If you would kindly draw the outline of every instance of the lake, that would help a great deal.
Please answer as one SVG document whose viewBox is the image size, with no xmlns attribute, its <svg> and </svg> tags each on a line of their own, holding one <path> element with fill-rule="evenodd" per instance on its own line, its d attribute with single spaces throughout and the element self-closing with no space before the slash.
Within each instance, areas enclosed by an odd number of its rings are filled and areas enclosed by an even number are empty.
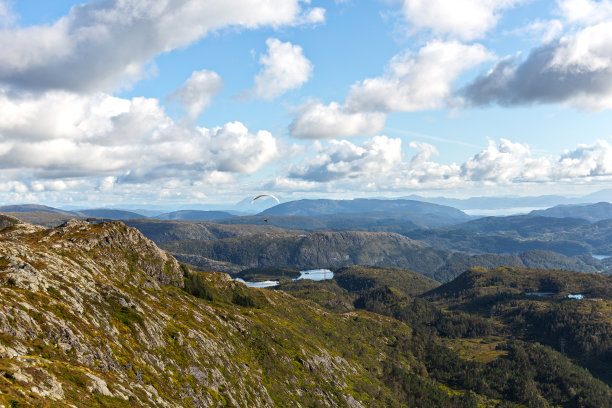
<svg viewBox="0 0 612 408">
<path fill-rule="evenodd" d="M 332 279 L 334 275 L 332 271 L 328 269 L 314 269 L 310 270 L 300 271 L 301 276 L 293 280 L 308 279 L 318 281 L 329 279 Z"/>
<path fill-rule="evenodd" d="M 328 279 L 332 279 L 334 275 L 332 271 L 328 269 L 314 269 L 312 270 L 299 271 L 301 275 L 297 278 L 292 280 L 309 279 L 315 281 L 319 281 Z M 241 282 L 250 287 L 259 288 L 266 288 L 273 287 L 279 285 L 279 281 L 272 281 L 250 282 L 245 281 L 237 277 L 235 280 Z"/>
<path fill-rule="evenodd" d="M 591 255 L 594 258 L 600 260 L 601 260 L 611 257 L 607 255 L 593 255 L 595 254 Z"/>
<path fill-rule="evenodd" d="M 236 278 L 235 280 L 245 284 L 246 286 L 256 288 L 265 288 L 277 286 L 280 283 L 277 281 L 269 281 L 253 282 L 249 282 L 245 281 L 240 278 Z"/>
</svg>

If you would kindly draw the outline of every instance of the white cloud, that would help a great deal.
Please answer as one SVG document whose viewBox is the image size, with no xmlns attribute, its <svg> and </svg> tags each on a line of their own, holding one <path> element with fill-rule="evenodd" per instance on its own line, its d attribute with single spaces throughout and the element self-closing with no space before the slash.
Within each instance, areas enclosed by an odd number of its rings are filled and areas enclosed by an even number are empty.
<svg viewBox="0 0 612 408">
<path fill-rule="evenodd" d="M 325 19 L 326 9 L 319 7 L 315 7 L 310 9 L 305 13 L 301 15 L 296 19 L 295 24 L 309 24 L 314 25 L 326 22 Z"/>
<path fill-rule="evenodd" d="M 241 173 L 252 173 L 258 170 L 263 166 L 277 159 L 279 154 L 279 148 L 276 140 L 269 131 L 260 131 L 255 134 L 249 132 L 247 128 L 240 122 L 226 123 L 223 127 L 218 127 L 211 130 L 203 130 L 204 135 L 208 138 L 209 145 L 208 148 L 215 161 L 216 167 L 219 171 Z"/>
<path fill-rule="evenodd" d="M 498 145 L 491 141 L 487 149 L 483 150 L 464 163 L 462 167 L 462 175 L 466 180 L 496 183 L 544 182 L 573 181 L 590 178 L 604 178 L 608 180 L 612 179 L 612 146 L 608 141 L 598 140 L 590 145 L 579 144 L 575 149 L 565 152 L 556 158 L 549 156 L 533 157 L 529 147 L 523 144 L 502 139 Z"/>
<path fill-rule="evenodd" d="M 386 119 L 386 115 L 382 113 L 372 112 L 352 112 L 345 107 L 333 102 L 328 105 L 324 105 L 319 102 L 312 102 L 302 107 L 297 118 L 295 118 L 290 127 L 291 135 L 298 138 L 307 139 L 329 139 L 357 135 L 363 135 L 370 136 L 380 132 L 384 127 Z"/>
<path fill-rule="evenodd" d="M 118 183 L 150 182 L 155 179 L 167 179 L 180 176 L 190 180 L 199 179 L 203 173 L 218 172 L 252 173 L 278 157 L 280 148 L 277 139 L 266 131 L 251 133 L 241 122 L 232 122 L 215 129 L 198 128 L 173 121 L 155 99 L 138 97 L 129 100 L 102 94 L 84 96 L 61 91 L 49 91 L 40 96 L 30 95 L 13 98 L 7 94 L 0 95 L 0 167 L 5 172 L 19 169 L 24 179 L 29 175 L 39 178 L 56 179 L 75 177 L 118 177 Z M 110 186 L 109 178 L 100 187 Z"/>
<path fill-rule="evenodd" d="M 13 25 L 16 19 L 16 17 L 9 6 L 6 1 L 0 1 L 0 29 Z"/>
<path fill-rule="evenodd" d="M 541 20 L 537 20 L 519 29 L 512 31 L 512 33 L 524 35 L 526 37 L 530 39 L 538 40 L 542 43 L 548 43 L 558 38 L 563 31 L 564 27 L 563 23 L 560 20 L 554 19 L 545 21 Z"/>
<path fill-rule="evenodd" d="M 418 51 L 417 55 L 404 54 L 395 56 L 391 61 L 384 75 L 380 77 L 366 79 L 352 86 L 346 102 L 349 109 L 353 111 L 406 112 L 439 108 L 444 106 L 451 91 L 451 84 L 465 71 L 493 58 L 493 56 L 481 44 L 467 45 L 455 42 L 432 41 Z"/>
<path fill-rule="evenodd" d="M 268 183 L 264 186 L 266 190 L 273 191 L 294 192 L 315 191 L 321 189 L 321 184 L 317 182 L 313 181 L 309 181 L 290 178 L 284 177 L 277 177 Z"/>
<path fill-rule="evenodd" d="M 462 165 L 462 176 L 468 180 L 479 181 L 485 181 L 499 183 L 507 183 L 515 180 L 532 181 L 544 180 L 549 177 L 551 167 L 550 158 L 532 158 L 530 148 L 524 144 L 512 142 L 502 138 L 498 146 L 491 140 L 488 147 L 471 158 Z"/>
<path fill-rule="evenodd" d="M 591 145 L 580 144 L 575 149 L 564 152 L 556 162 L 553 177 L 561 179 L 565 179 L 612 176 L 612 146 L 608 141 L 602 140 L 598 140 Z"/>
<path fill-rule="evenodd" d="M 213 97 L 217 95 L 221 90 L 223 86 L 223 80 L 216 72 L 207 70 L 194 71 L 189 79 L 179 88 L 170 95 L 170 99 L 177 99 L 181 104 L 191 119 L 195 119 L 199 116 L 201 112 L 209 106 Z"/>
<path fill-rule="evenodd" d="M 521 2 L 517 0 L 455 0 L 451 1 L 443 0 L 404 0 L 402 10 L 406 19 L 415 26 L 421 28 L 428 28 L 438 35 L 449 35 L 457 37 L 463 40 L 471 40 L 483 37 L 485 33 L 497 25 L 501 11 L 514 6 Z"/>
<path fill-rule="evenodd" d="M 303 9 L 300 0 L 237 0 L 230 3 L 211 0 L 187 0 L 176 2 L 149 0 L 129 0 L 117 1 L 105 0 L 72 7 L 69 14 L 49 25 L 18 27 L 0 31 L 0 81 L 15 87 L 38 90 L 61 89 L 76 91 L 107 90 L 127 78 L 138 79 L 143 73 L 144 65 L 160 53 L 186 46 L 216 30 L 233 26 L 252 29 L 263 26 L 278 26 L 321 22 L 324 17 L 323 9 Z"/>
<path fill-rule="evenodd" d="M 570 23 L 587 24 L 587 25 L 594 24 L 606 21 L 612 19 L 612 1 L 608 0 L 601 0 L 597 1 L 589 0 L 557 0 L 557 3 L 564 18 Z"/>
<path fill-rule="evenodd" d="M 251 91 L 252 94 L 263 99 L 271 100 L 290 90 L 299 88 L 310 79 L 312 75 L 313 67 L 312 63 L 304 56 L 302 48 L 289 42 L 283 42 L 274 38 L 268 38 L 266 42 L 268 48 L 266 54 L 262 55 L 259 62 L 263 67 L 261 71 L 255 76 L 255 87 Z"/>
<path fill-rule="evenodd" d="M 582 29 L 576 33 L 536 48 L 523 62 L 509 59 L 500 62 L 486 74 L 480 76 L 462 91 L 468 102 L 477 105 L 484 105 L 492 103 L 499 103 L 503 105 L 513 105 L 535 103 L 563 103 L 593 110 L 612 109 L 612 22 L 606 22 Z"/>
<path fill-rule="evenodd" d="M 117 178 L 112 176 L 108 176 L 103 178 L 100 183 L 98 189 L 103 192 L 107 192 L 112 191 L 116 184 L 117 180 Z"/>
<path fill-rule="evenodd" d="M 395 56 L 390 62 L 383 76 L 372 78 L 368 78 L 353 85 L 343 105 L 333 102 L 327 105 L 317 102 L 311 102 L 302 107 L 290 127 L 291 136 L 307 139 L 325 139 L 358 135 L 370 136 L 382 131 L 385 124 L 387 112 L 407 112 L 440 108 L 450 103 L 452 83 L 465 71 L 493 57 L 481 44 L 466 45 L 455 42 L 432 41 L 419 50 L 416 55 L 402 54 Z"/>
<path fill-rule="evenodd" d="M 357 178 L 370 179 L 384 174 L 401 161 L 401 139 L 392 139 L 385 136 L 376 136 L 366 142 L 360 147 L 346 140 L 333 140 L 303 166 L 298 166 L 290 172 L 290 177 L 311 181 L 324 182 L 337 179 L 350 178 Z"/>
<path fill-rule="evenodd" d="M 612 144 L 604 140 L 599 140 L 590 145 L 581 145 L 556 157 L 550 156 L 535 156 L 527 145 L 502 138 L 498 143 L 490 141 L 488 146 L 461 164 L 444 164 L 432 160 L 438 153 L 436 148 L 431 144 L 413 141 L 408 146 L 416 152 L 408 159 L 404 159 L 401 154 L 402 139 L 391 139 L 384 136 L 377 136 L 359 146 L 347 141 L 331 141 L 324 145 L 316 142 L 317 155 L 290 169 L 289 179 L 279 178 L 269 186 L 290 191 L 383 191 L 398 192 L 407 189 L 444 189 L 473 188 L 477 186 L 510 186 L 559 183 L 581 183 L 587 181 L 612 181 Z"/>
</svg>

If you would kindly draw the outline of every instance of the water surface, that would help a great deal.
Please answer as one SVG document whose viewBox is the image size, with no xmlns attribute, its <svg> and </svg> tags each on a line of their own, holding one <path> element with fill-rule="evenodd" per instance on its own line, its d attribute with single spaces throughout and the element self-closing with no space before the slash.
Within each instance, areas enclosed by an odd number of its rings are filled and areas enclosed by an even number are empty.
<svg viewBox="0 0 612 408">
<path fill-rule="evenodd" d="M 311 270 L 300 271 L 301 276 L 293 280 L 308 279 L 312 280 L 317 281 L 332 279 L 334 275 L 332 271 L 328 269 L 315 269 Z"/>
</svg>

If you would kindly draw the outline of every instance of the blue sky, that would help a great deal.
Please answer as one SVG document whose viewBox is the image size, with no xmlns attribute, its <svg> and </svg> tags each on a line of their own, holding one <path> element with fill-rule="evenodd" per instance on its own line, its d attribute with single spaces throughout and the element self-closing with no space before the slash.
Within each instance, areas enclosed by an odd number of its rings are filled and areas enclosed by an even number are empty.
<svg viewBox="0 0 612 408">
<path fill-rule="evenodd" d="M 172 207 L 234 203 L 264 191 L 288 200 L 306 197 L 398 197 L 413 194 L 460 197 L 487 195 L 585 194 L 612 186 L 612 0 L 369 0 L 320 1 L 278 0 L 186 0 L 179 2 L 151 0 L 59 1 L 0 1 L 0 161 L 0 203 L 34 202 L 52 205 L 96 206 L 149 205 Z"/>
</svg>

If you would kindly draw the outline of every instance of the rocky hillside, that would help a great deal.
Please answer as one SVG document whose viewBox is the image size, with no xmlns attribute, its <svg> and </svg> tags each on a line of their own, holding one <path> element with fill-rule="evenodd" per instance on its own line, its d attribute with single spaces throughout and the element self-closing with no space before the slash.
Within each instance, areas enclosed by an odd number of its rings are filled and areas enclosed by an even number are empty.
<svg viewBox="0 0 612 408">
<path fill-rule="evenodd" d="M 407 344 L 417 340 L 408 326 L 384 317 L 365 313 L 333 315 L 281 292 L 249 289 L 221 274 L 194 275 L 137 231 L 118 222 L 95 224 L 74 220 L 58 228 L 50 229 L 23 223 L 13 217 L 1 216 L 0 222 L 0 400 L 5 406 L 92 407 L 150 406 L 155 407 L 213 407 L 217 406 L 260 407 L 285 406 L 390 407 L 403 405 L 391 389 L 388 375 L 382 365 L 392 358 L 400 373 L 414 371 L 419 389 L 444 406 L 460 400 L 465 393 L 448 393 L 443 386 L 421 375 L 427 371 L 405 347 L 398 356 L 397 340 Z"/>
<path fill-rule="evenodd" d="M 601 272 L 607 269 L 603 262 L 589 257 L 570 257 L 547 251 L 534 250 L 514 255 L 483 254 L 476 255 L 437 249 L 424 242 L 411 239 L 399 234 L 384 232 L 366 232 L 354 231 L 299 233 L 278 233 L 270 226 L 267 233 L 243 234 L 221 239 L 188 239 L 159 243 L 162 247 L 172 253 L 177 259 L 190 264 L 236 274 L 245 268 L 285 267 L 301 269 L 326 268 L 337 268 L 349 265 L 366 265 L 395 266 L 409 269 L 441 282 L 448 282 L 468 269 L 477 266 L 489 268 L 507 265 L 531 268 L 566 269 L 588 272 Z M 246 226 L 245 231 L 255 228 L 265 227 Z M 228 225 L 223 227 L 241 227 Z"/>
<path fill-rule="evenodd" d="M 548 401 L 557 405 L 603 407 L 610 406 L 612 391 L 558 353 L 536 345 L 510 344 L 488 363 L 470 363 L 432 337 L 390 317 L 361 310 L 338 314 L 280 291 L 250 289 L 221 273 L 199 274 L 190 271 L 134 229 L 118 222 L 93 224 L 75 220 L 53 230 L 24 223 L 12 217 L 1 216 L 0 223 L 0 403 L 6 407 L 289 407 L 513 407 L 517 403 L 527 406 Z M 504 388 L 492 380 L 505 374 L 516 387 Z M 516 360 L 521 353 L 532 353 L 528 359 Z M 385 278 L 383 270 L 377 270 L 372 277 Z M 405 291 L 411 291 L 409 279 L 404 281 Z M 383 297 L 368 297 L 368 304 Z M 527 384 L 532 384 L 528 393 L 522 392 Z M 548 375 L 542 367 L 554 367 Z M 365 277 L 366 269 L 355 272 Z M 551 384 L 542 382 L 545 374 Z"/>
<path fill-rule="evenodd" d="M 443 264 L 437 251 L 425 244 L 394 233 L 380 233 L 345 231 L 341 232 L 318 232 L 306 234 L 262 234 L 207 241 L 193 240 L 178 241 L 165 243 L 163 247 L 174 254 L 178 259 L 197 265 L 207 267 L 209 259 L 243 267 L 276 267 L 280 266 L 304 269 L 322 267 L 340 267 L 345 265 L 358 264 L 401 266 L 409 265 L 418 272 L 428 270 L 434 263 L 437 268 Z"/>
</svg>

